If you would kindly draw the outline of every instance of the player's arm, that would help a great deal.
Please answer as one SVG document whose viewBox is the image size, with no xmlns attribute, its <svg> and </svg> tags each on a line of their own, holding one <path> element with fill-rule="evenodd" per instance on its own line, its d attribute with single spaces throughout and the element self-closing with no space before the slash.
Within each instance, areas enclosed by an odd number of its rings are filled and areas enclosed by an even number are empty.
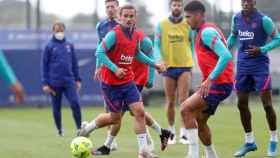
<svg viewBox="0 0 280 158">
<path fill-rule="evenodd" d="M 102 39 L 100 33 L 100 23 L 99 21 L 96 25 L 96 30 L 98 42 L 99 45 L 102 41 Z"/>
<path fill-rule="evenodd" d="M 1 49 L 0 52 L 0 75 L 3 80 L 4 80 L 5 84 L 9 86 L 9 87 L 17 82 L 17 79 L 13 71 L 9 65 Z"/>
<path fill-rule="evenodd" d="M 112 48 L 115 44 L 116 40 L 116 33 L 113 31 L 112 31 L 108 33 L 103 40 L 98 46 L 96 52 L 97 60 L 101 61 L 100 62 L 100 64 L 102 64 L 107 67 L 113 72 L 116 73 L 118 69 L 117 65 L 116 65 L 107 57 L 106 52 Z"/>
<path fill-rule="evenodd" d="M 267 54 L 266 53 L 269 51 L 279 46 L 280 46 L 280 35 L 276 28 L 275 24 L 274 23 L 270 17 L 266 16 L 264 16 L 262 20 L 263 27 L 267 35 L 271 37 L 272 40 L 268 43 L 265 45 L 261 47 L 260 48 L 261 53 Z"/>
<path fill-rule="evenodd" d="M 24 100 L 24 92 L 23 88 L 21 84 L 17 79 L 15 75 L 13 70 L 12 69 L 9 65 L 1 49 L 0 51 L 0 78 L 1 76 L 5 83 L 5 84 L 9 86 L 10 90 L 15 94 L 15 99 L 16 103 L 22 103 Z"/>
<path fill-rule="evenodd" d="M 230 60 L 232 60 L 232 55 L 226 46 L 222 41 L 221 38 L 216 30 L 212 28 L 206 28 L 202 33 L 202 42 L 212 50 L 219 58 L 217 63 L 214 69 L 210 74 L 209 76 L 210 80 L 214 80 L 223 72 L 227 65 Z"/>
<path fill-rule="evenodd" d="M 227 40 L 228 48 L 231 49 L 236 45 L 238 32 L 236 28 L 235 17 L 234 15 L 232 18 L 231 27 L 231 29 L 230 34 Z"/>
<path fill-rule="evenodd" d="M 75 81 L 81 81 L 81 78 L 79 74 L 79 70 L 78 61 L 76 55 L 75 49 L 73 44 L 72 43 L 71 48 L 73 53 L 72 54 L 72 71 L 74 75 L 75 79 Z"/>
<path fill-rule="evenodd" d="M 195 50 L 194 46 L 195 46 L 194 42 L 195 38 L 195 31 L 194 31 L 191 29 L 189 29 L 189 41 L 191 45 L 190 45 L 192 53 L 192 59 L 196 58 L 195 57 Z"/>
<path fill-rule="evenodd" d="M 162 61 L 161 50 L 161 33 L 160 22 L 156 27 L 155 31 L 154 40 L 154 57 L 156 61 Z"/>
<path fill-rule="evenodd" d="M 141 62 L 150 66 L 155 67 L 156 63 L 154 60 L 147 56 L 146 56 L 141 50 L 137 52 L 135 57 L 136 57 L 137 60 Z"/>
<path fill-rule="evenodd" d="M 96 26 L 96 33 L 97 31 L 96 35 L 97 33 L 98 45 L 100 44 L 102 40 L 100 34 L 99 28 L 100 24 L 100 22 L 98 22 Z M 100 60 L 99 62 L 98 58 L 96 58 L 96 69 L 100 68 L 101 67 Z M 95 56 L 97 52 L 96 50 L 95 54 Z"/>
<path fill-rule="evenodd" d="M 152 59 L 154 59 L 153 50 L 153 44 L 150 38 L 148 37 L 146 37 L 142 40 L 141 45 L 141 50 L 146 54 Z M 150 65 L 149 70 L 149 74 L 148 78 L 147 87 L 150 88 L 153 86 L 154 77 L 155 75 L 155 71 L 154 67 L 151 67 Z"/>
</svg>

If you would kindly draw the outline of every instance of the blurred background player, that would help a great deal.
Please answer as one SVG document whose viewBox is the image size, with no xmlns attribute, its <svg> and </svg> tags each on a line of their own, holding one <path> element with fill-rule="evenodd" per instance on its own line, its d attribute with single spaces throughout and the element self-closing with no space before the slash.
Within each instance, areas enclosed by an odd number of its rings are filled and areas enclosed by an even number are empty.
<svg viewBox="0 0 280 158">
<path fill-rule="evenodd" d="M 148 88 L 152 88 L 153 87 L 154 75 L 154 68 L 142 63 L 134 59 L 132 68 L 134 73 L 134 81 L 136 85 L 139 92 L 141 93 L 144 87 Z M 93 155 L 109 155 L 113 145 L 115 138 L 119 131 L 121 126 L 121 122 L 118 124 L 116 124 L 112 126 L 110 133 L 109 133 L 105 142 L 103 146 L 100 147 L 95 150 L 92 151 Z M 168 139 L 171 135 L 170 131 L 161 128 L 160 126 L 153 118 L 150 114 L 146 112 L 145 115 L 146 125 L 150 127 L 155 130 L 156 133 L 160 136 L 161 144 L 161 149 L 163 150 L 166 148 Z M 139 32 L 140 38 L 140 45 L 138 45 L 139 49 L 142 48 L 140 51 L 141 51 L 150 57 L 153 58 L 153 44 L 149 37 L 145 36 L 143 32 Z M 146 131 L 147 133 L 148 147 L 151 152 L 152 157 L 158 157 L 158 156 L 154 154 L 154 144 L 149 132 L 148 128 Z M 130 110 L 125 108 L 121 110 L 123 114 L 124 115 L 126 111 Z M 133 116 L 132 112 L 131 115 Z"/>
<path fill-rule="evenodd" d="M 72 112 L 75 122 L 77 130 L 81 129 L 81 111 L 79 101 L 78 92 L 81 87 L 81 79 L 79 75 L 77 60 L 75 52 L 74 45 L 67 40 L 64 33 L 65 29 L 64 23 L 58 22 L 52 26 L 53 36 L 45 48 L 42 58 L 42 76 L 43 86 L 42 88 L 44 92 L 50 94 L 53 108 L 53 114 L 55 122 L 56 127 L 58 131 L 59 136 L 63 136 L 64 132 L 61 123 L 61 113 L 62 95 L 64 94 L 70 104 Z"/>
<path fill-rule="evenodd" d="M 232 22 L 231 33 L 228 39 L 229 48 L 233 47 L 238 39 L 240 45 L 238 51 L 236 83 L 235 88 L 236 86 L 238 101 L 238 107 L 240 114 L 241 120 L 245 133 L 245 144 L 234 154 L 236 157 L 240 157 L 251 151 L 257 150 L 257 147 L 252 129 L 251 120 L 251 115 L 248 104 L 249 96 L 250 92 L 256 91 L 260 93 L 260 97 L 262 101 L 270 131 L 270 141 L 267 153 L 268 156 L 276 156 L 277 152 L 277 143 L 278 141 L 276 113 L 272 105 L 272 95 L 271 91 L 272 87 L 269 66 L 270 61 L 267 52 L 280 45 L 280 36 L 271 18 L 260 12 L 255 8 L 256 4 L 256 0 L 241 0 L 242 11 L 232 17 Z M 269 36 L 273 40 L 267 42 Z"/>
<path fill-rule="evenodd" d="M 106 126 L 120 123 L 122 116 L 122 112 L 123 108 L 129 108 L 134 116 L 134 129 L 137 136 L 139 149 L 138 156 L 140 158 L 151 158 L 152 156 L 148 149 L 147 136 L 146 131 L 144 106 L 139 92 L 134 82 L 133 83 L 134 75 L 132 68 L 134 58 L 155 67 L 160 71 L 164 70 L 164 66 L 156 64 L 141 52 L 137 51 L 137 47 L 139 39 L 139 32 L 135 30 L 136 18 L 136 9 L 131 5 L 124 5 L 120 10 L 120 25 L 116 26 L 112 31 L 108 33 L 97 49 L 97 58 L 103 65 L 101 72 L 102 89 L 105 100 L 110 112 L 101 114 L 88 124 L 83 124 L 83 128 L 78 135 L 86 136 L 94 130 Z"/>
<path fill-rule="evenodd" d="M 189 26 L 185 20 L 182 14 L 183 10 L 183 0 L 170 0 L 171 15 L 167 18 L 159 23 L 156 28 L 155 35 L 155 58 L 162 61 L 167 67 L 167 71 L 163 73 L 164 79 L 164 88 L 166 100 L 166 106 L 167 114 L 169 129 L 175 136 L 169 140 L 169 144 L 175 144 L 176 142 L 175 116 L 176 106 L 176 99 L 177 93 L 180 105 L 189 95 L 191 72 L 193 64 L 192 60 L 191 43 L 190 37 L 191 32 Z M 180 133 L 180 138 L 179 142 L 183 144 L 187 144 L 187 140 L 185 136 L 185 129 L 182 122 Z"/>
<path fill-rule="evenodd" d="M 104 38 L 108 32 L 112 30 L 115 26 L 119 24 L 117 18 L 119 7 L 119 1 L 117 0 L 105 0 L 105 9 L 107 17 L 107 18 L 97 23 L 96 28 L 97 33 L 98 37 L 98 44 L 101 43 Z M 100 62 L 99 62 L 96 57 L 96 67 L 95 71 L 94 78 L 98 80 L 101 78 L 101 72 L 100 74 L 101 67 Z M 114 141 L 112 143 L 111 148 L 112 150 L 116 150 L 117 148 L 117 144 L 115 138 Z M 108 126 L 108 136 L 106 137 L 110 138 L 111 137 L 110 135 L 111 129 L 110 127 L 112 126 Z M 105 105 L 105 103 L 104 102 L 104 107 L 106 112 L 108 112 L 108 110 Z M 117 128 L 117 126 L 116 129 L 118 129 L 121 127 Z M 116 126 L 118 125 L 114 125 Z"/>
<path fill-rule="evenodd" d="M 4 81 L 4 82 L 10 89 L 15 95 L 15 100 L 18 104 L 23 102 L 24 100 L 24 92 L 23 88 L 21 84 L 16 77 L 12 69 L 8 63 L 1 49 L 0 51 L 0 76 Z"/>
<path fill-rule="evenodd" d="M 223 35 L 220 29 L 214 24 L 209 23 L 205 21 L 205 6 L 199 1 L 191 1 L 184 8 L 186 18 L 192 29 L 198 31 L 194 40 L 194 45 L 199 67 L 202 73 L 202 82 L 199 89 L 191 96 L 183 102 L 181 112 L 184 122 L 189 143 L 189 147 L 187 158 L 199 158 L 199 143 L 198 136 L 205 147 L 206 158 L 219 158 L 212 144 L 211 136 L 211 132 L 207 122 L 211 115 L 214 115 L 219 104 L 230 95 L 233 87 L 233 67 L 232 56 L 230 52 L 227 48 L 226 40 Z"/>
</svg>

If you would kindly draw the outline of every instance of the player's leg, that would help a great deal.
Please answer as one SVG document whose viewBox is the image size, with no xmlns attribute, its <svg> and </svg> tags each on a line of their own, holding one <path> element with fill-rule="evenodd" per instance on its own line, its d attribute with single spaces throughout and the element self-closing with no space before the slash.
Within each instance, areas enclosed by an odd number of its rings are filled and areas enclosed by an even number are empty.
<svg viewBox="0 0 280 158">
<path fill-rule="evenodd" d="M 198 115 L 201 111 L 207 107 L 207 105 L 206 103 L 198 93 L 195 93 L 191 96 L 185 101 L 183 103 L 181 106 L 181 114 L 186 130 L 187 137 L 189 141 L 189 148 L 187 157 L 190 158 L 199 158 L 199 147 L 198 132 L 198 128 L 196 118 L 197 120 Z"/>
<path fill-rule="evenodd" d="M 208 120 L 210 116 L 206 113 L 200 113 L 200 114 L 197 120 L 198 122 L 198 129 L 199 137 L 205 148 L 205 158 L 218 158 L 218 156 L 215 149 L 213 143 L 212 145 L 211 131 L 207 123 Z"/>
<path fill-rule="evenodd" d="M 105 127 L 105 126 L 117 124 L 121 121 L 121 112 L 111 112 L 109 113 L 102 113 L 98 115 L 95 119 L 90 122 L 89 123 L 85 122 L 82 123 L 82 127 L 79 133 L 78 132 L 78 136 L 83 136 L 88 137 L 90 133 L 96 129 Z"/>
<path fill-rule="evenodd" d="M 188 69 L 186 68 L 187 71 L 183 72 L 178 78 L 177 83 L 178 93 L 178 97 L 180 105 L 188 98 L 189 94 L 190 84 L 190 80 L 191 76 L 190 69 Z M 188 142 L 186 136 L 186 130 L 183 124 L 182 118 L 181 120 L 181 125 L 180 134 L 180 138 L 179 142 L 182 144 L 187 144 Z"/>
<path fill-rule="evenodd" d="M 83 136 L 87 136 L 94 130 L 98 128 L 102 128 L 102 127 L 111 125 L 116 124 L 118 124 L 121 120 L 122 116 L 123 98 L 122 88 L 121 86 L 115 87 L 109 86 L 111 85 L 102 84 L 102 90 L 106 104 L 110 112 L 111 113 L 102 113 L 97 116 L 94 120 L 89 123 L 84 122 L 82 125 L 82 127 L 78 135 Z"/>
<path fill-rule="evenodd" d="M 115 139 L 119 132 L 121 127 L 121 123 L 123 121 L 118 122 L 117 124 L 111 125 L 111 127 L 106 139 L 103 145 L 97 148 L 98 149 L 93 149 L 92 151 L 92 155 L 96 155 L 94 156 L 101 155 L 109 155 L 112 150 L 113 144 L 115 140 Z M 124 114 L 124 113 L 123 111 L 122 114 L 122 118 Z"/>
<path fill-rule="evenodd" d="M 64 93 L 68 101 L 69 101 L 72 112 L 72 113 L 76 126 L 76 127 L 79 131 L 81 127 L 81 119 L 82 121 L 81 110 L 79 100 L 78 94 L 75 85 L 70 85 L 66 87 Z"/>
<path fill-rule="evenodd" d="M 168 130 L 161 128 L 161 127 L 158 123 L 150 114 L 146 112 L 145 115 L 146 125 L 153 129 L 159 136 L 161 141 L 161 148 L 162 152 L 167 146 L 168 139 L 172 136 L 172 133 Z M 150 139 L 152 140 L 151 137 Z"/>
<path fill-rule="evenodd" d="M 55 92 L 55 94 L 50 94 L 51 96 L 52 108 L 54 120 L 56 127 L 58 131 L 58 135 L 60 136 L 64 136 L 64 132 L 62 128 L 61 117 L 61 110 L 62 94 L 62 88 L 58 88 L 52 87 Z"/>
<path fill-rule="evenodd" d="M 129 105 L 130 110 L 133 114 L 134 122 L 134 130 L 137 136 L 138 143 L 139 149 L 139 158 L 142 154 L 142 158 L 143 157 L 147 154 L 148 150 L 148 146 L 147 137 L 145 121 L 145 116 L 144 107 L 142 102 L 134 102 Z"/>
<path fill-rule="evenodd" d="M 166 101 L 166 105 L 167 117 L 168 121 L 169 129 L 172 133 L 174 135 L 173 138 L 170 139 L 168 143 L 171 144 L 175 144 L 176 142 L 176 137 L 175 120 L 176 102 L 176 90 L 177 82 L 175 79 L 166 76 L 165 78 L 164 76 L 164 86 Z"/>
<path fill-rule="evenodd" d="M 254 78 L 256 83 L 256 87 L 260 92 L 260 94 L 264 110 L 265 110 L 266 116 L 267 121 L 269 126 L 270 132 L 270 142 L 268 146 L 268 153 L 267 151 L 268 156 L 276 156 L 277 154 L 278 133 L 277 130 L 277 119 L 275 111 L 273 107 L 272 100 L 272 95 L 271 88 L 272 90 L 271 76 L 269 75 L 255 75 Z"/>
<path fill-rule="evenodd" d="M 199 153 L 198 148 L 199 147 L 197 137 L 197 131 L 201 140 L 205 146 L 206 150 L 206 158 L 216 158 L 218 157 L 215 151 L 211 141 L 211 134 L 210 129 L 207 124 L 207 121 L 210 115 L 214 115 L 215 112 L 220 102 L 227 98 L 231 94 L 232 88 L 232 84 L 222 84 L 218 85 L 212 84 L 207 97 L 201 97 L 197 92 L 193 95 L 184 102 L 181 113 L 184 119 L 185 126 L 187 129 L 187 135 L 190 142 L 189 147 L 189 152 L 188 156 L 191 158 L 197 158 Z M 196 130 L 198 125 L 198 131 Z"/>
<path fill-rule="evenodd" d="M 276 114 L 274 109 L 272 105 L 272 95 L 270 90 L 265 91 L 261 92 L 261 98 L 263 105 L 263 107 L 266 113 L 266 118 L 269 126 L 270 132 L 270 142 L 268 148 L 268 153 L 267 151 L 268 156 L 276 156 L 277 154 L 278 135 L 277 128 Z"/>
<path fill-rule="evenodd" d="M 248 152 L 257 150 L 257 145 L 256 147 L 254 135 L 252 130 L 251 119 L 251 113 L 249 107 L 249 92 L 253 90 L 255 86 L 253 85 L 255 84 L 252 77 L 247 75 L 238 75 L 236 81 L 236 86 L 238 102 L 238 108 L 240 113 L 240 117 L 243 128 L 245 132 L 245 144 L 241 146 L 239 150 L 236 152 L 235 152 L 234 156 L 239 157 L 245 156 Z"/>
</svg>

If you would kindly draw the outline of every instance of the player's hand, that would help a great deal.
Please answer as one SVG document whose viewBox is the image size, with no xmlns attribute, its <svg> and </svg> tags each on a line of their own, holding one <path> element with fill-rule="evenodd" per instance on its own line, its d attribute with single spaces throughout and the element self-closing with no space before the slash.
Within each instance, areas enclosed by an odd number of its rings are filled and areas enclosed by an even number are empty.
<svg viewBox="0 0 280 158">
<path fill-rule="evenodd" d="M 81 88 L 81 82 L 80 81 L 76 81 L 76 88 L 78 92 Z"/>
<path fill-rule="evenodd" d="M 260 55 L 261 53 L 260 48 L 256 46 L 250 45 L 249 44 L 249 49 L 246 50 L 250 56 L 251 56 L 255 57 Z"/>
<path fill-rule="evenodd" d="M 22 85 L 21 86 L 20 82 L 17 82 L 10 87 L 11 91 L 15 94 L 15 100 L 17 104 L 19 104 L 23 102 L 24 100 L 24 91 Z"/>
<path fill-rule="evenodd" d="M 144 86 L 149 89 L 153 87 L 153 82 L 146 82 L 148 83 Z"/>
<path fill-rule="evenodd" d="M 95 71 L 94 76 L 94 80 L 99 80 L 100 82 L 101 78 L 101 68 L 97 68 Z"/>
<path fill-rule="evenodd" d="M 212 83 L 212 82 L 209 78 L 207 79 L 203 82 L 199 88 L 199 94 L 203 97 L 207 97 L 209 93 L 210 88 Z"/>
<path fill-rule="evenodd" d="M 50 86 L 46 85 L 44 85 L 42 89 L 45 93 L 54 95 L 55 97 L 56 93 Z"/>
<path fill-rule="evenodd" d="M 120 79 L 123 79 L 126 74 L 127 70 L 123 68 L 118 68 L 116 72 L 115 71 L 115 75 Z"/>
<path fill-rule="evenodd" d="M 157 64 L 156 63 L 155 68 L 158 72 L 159 73 L 161 73 L 166 71 L 166 67 L 164 63 L 159 63 L 161 64 Z"/>
</svg>

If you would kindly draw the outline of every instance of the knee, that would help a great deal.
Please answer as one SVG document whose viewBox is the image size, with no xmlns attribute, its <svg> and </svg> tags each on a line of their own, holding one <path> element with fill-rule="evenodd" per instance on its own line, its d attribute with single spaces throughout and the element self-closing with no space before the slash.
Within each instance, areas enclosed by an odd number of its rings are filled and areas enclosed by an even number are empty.
<svg viewBox="0 0 280 158">
<path fill-rule="evenodd" d="M 173 100 L 174 99 L 171 100 L 167 100 L 167 107 L 170 108 L 174 108 L 176 103 L 175 100 L 176 99 Z"/>
<path fill-rule="evenodd" d="M 248 105 L 245 101 L 241 100 L 238 100 L 238 108 L 241 112 L 244 111 L 248 111 L 249 109 Z"/>
<path fill-rule="evenodd" d="M 144 119 L 145 118 L 145 114 L 144 110 L 138 110 L 137 113 L 134 114 L 134 117 L 137 119 Z"/>
<path fill-rule="evenodd" d="M 111 123 L 114 124 L 120 124 L 121 120 L 122 116 L 121 118 L 121 115 L 111 115 Z"/>
<path fill-rule="evenodd" d="M 192 110 L 188 105 L 184 104 L 181 106 L 180 112 L 182 117 L 183 116 L 188 116 L 189 114 L 190 112 L 191 114 Z"/>
<path fill-rule="evenodd" d="M 265 112 L 268 113 L 273 113 L 274 111 L 274 107 L 273 109 L 272 105 L 265 105 L 264 108 Z"/>
<path fill-rule="evenodd" d="M 81 106 L 80 105 L 78 99 L 70 99 L 69 102 L 73 108 L 77 108 Z"/>
</svg>

